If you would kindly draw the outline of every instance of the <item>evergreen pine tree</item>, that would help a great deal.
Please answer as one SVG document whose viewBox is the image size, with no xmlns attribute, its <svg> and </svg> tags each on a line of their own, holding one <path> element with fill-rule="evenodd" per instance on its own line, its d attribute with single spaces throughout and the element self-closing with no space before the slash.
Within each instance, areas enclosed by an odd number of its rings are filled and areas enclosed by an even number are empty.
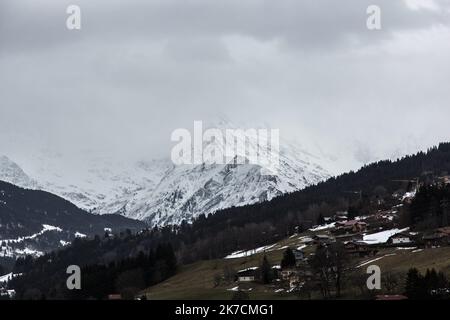
<svg viewBox="0 0 450 320">
<path fill-rule="evenodd" d="M 296 265 L 296 261 L 295 256 L 291 248 L 287 248 L 283 254 L 283 258 L 281 262 L 281 267 L 284 268 L 288 268 L 293 267 Z"/>
<path fill-rule="evenodd" d="M 261 271 L 261 280 L 264 284 L 268 284 L 272 282 L 273 278 L 273 274 L 270 263 L 269 262 L 266 256 L 264 255 L 260 269 Z"/>
<path fill-rule="evenodd" d="M 322 213 L 320 213 L 317 220 L 317 225 L 321 225 L 325 224 L 325 220 Z"/>
</svg>

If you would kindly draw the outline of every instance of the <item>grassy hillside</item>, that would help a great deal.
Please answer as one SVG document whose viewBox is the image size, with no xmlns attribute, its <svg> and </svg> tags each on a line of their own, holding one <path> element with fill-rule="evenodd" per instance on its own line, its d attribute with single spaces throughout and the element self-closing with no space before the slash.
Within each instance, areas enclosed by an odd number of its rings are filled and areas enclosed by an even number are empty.
<svg viewBox="0 0 450 320">
<path fill-rule="evenodd" d="M 181 267 L 176 275 L 157 285 L 142 291 L 150 299 L 231 299 L 233 292 L 228 290 L 239 285 L 235 283 L 223 284 L 215 287 L 214 282 L 215 275 L 222 274 L 225 267 L 230 267 L 237 270 L 260 265 L 263 255 L 266 254 L 271 264 L 276 265 L 280 264 L 285 246 L 297 247 L 301 244 L 299 238 L 308 234 L 302 234 L 284 240 L 278 243 L 266 252 L 253 255 L 248 257 L 232 259 L 219 259 L 199 262 Z M 427 268 L 434 268 L 443 272 L 450 277 L 450 247 L 443 247 L 439 248 L 417 249 L 408 249 L 387 248 L 379 251 L 376 256 L 363 258 L 355 257 L 351 259 L 350 264 L 355 271 L 365 275 L 367 265 L 376 264 L 381 268 L 382 274 L 388 272 L 404 274 L 412 267 L 416 267 L 420 271 L 425 272 Z M 257 283 L 248 283 L 239 287 L 252 290 L 248 292 L 251 299 L 298 299 L 299 297 L 292 293 L 275 293 L 276 285 L 264 285 Z M 344 291 L 343 298 L 357 298 L 357 289 L 348 281 Z M 307 254 L 314 251 L 314 246 L 309 246 L 304 250 Z M 316 293 L 312 298 L 321 298 Z M 365 264 L 358 268 L 360 264 Z"/>
<path fill-rule="evenodd" d="M 149 299 L 231 299 L 233 292 L 226 290 L 237 286 L 233 283 L 214 287 L 214 279 L 215 275 L 223 273 L 224 268 L 229 267 L 235 270 L 239 270 L 260 265 L 263 256 L 265 253 L 272 265 L 277 265 L 280 263 L 285 246 L 297 247 L 301 244 L 298 236 L 281 241 L 264 253 L 255 254 L 247 257 L 232 259 L 220 259 L 201 261 L 181 267 L 177 275 L 153 287 L 149 288 L 143 291 Z M 259 299 L 272 299 L 281 298 L 282 296 L 274 293 L 270 288 L 256 283 L 249 284 L 251 298 Z M 307 248 L 305 252 L 311 252 L 313 248 Z"/>
</svg>

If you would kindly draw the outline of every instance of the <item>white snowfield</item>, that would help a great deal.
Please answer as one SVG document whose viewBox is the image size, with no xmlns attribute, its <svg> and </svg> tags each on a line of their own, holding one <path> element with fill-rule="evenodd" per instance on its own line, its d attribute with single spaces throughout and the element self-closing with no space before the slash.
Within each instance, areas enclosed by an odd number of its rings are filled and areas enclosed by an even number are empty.
<svg viewBox="0 0 450 320">
<path fill-rule="evenodd" d="M 369 244 L 375 244 L 386 243 L 390 237 L 398 233 L 399 233 L 410 230 L 407 228 L 401 229 L 395 228 L 394 229 L 386 230 L 376 233 L 365 235 L 363 236 L 363 240 L 362 242 Z"/>
<path fill-rule="evenodd" d="M 238 251 L 234 252 L 229 255 L 226 256 L 225 259 L 232 259 L 246 257 L 250 256 L 263 252 L 265 252 L 275 247 L 276 245 L 277 244 L 273 244 L 271 245 L 265 246 L 254 249 L 249 250 L 245 251 Z"/>
</svg>

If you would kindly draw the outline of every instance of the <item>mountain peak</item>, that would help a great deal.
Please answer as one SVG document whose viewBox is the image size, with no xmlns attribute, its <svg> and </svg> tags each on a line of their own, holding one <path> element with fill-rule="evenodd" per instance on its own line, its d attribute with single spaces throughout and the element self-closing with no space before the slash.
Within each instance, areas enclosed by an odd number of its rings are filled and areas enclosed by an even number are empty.
<svg viewBox="0 0 450 320">
<path fill-rule="evenodd" d="M 276 175 L 265 175 L 261 164 L 248 161 L 224 161 L 220 163 L 208 161 L 208 152 L 202 162 L 189 165 L 175 165 L 169 158 L 139 161 L 120 162 L 110 157 L 103 158 L 91 157 L 85 152 L 86 159 L 85 163 L 67 163 L 68 156 L 54 157 L 51 152 L 31 156 L 33 167 L 27 167 L 27 173 L 7 157 L 0 157 L 0 179 L 28 188 L 37 188 L 54 193 L 72 202 L 81 208 L 99 214 L 118 213 L 127 217 L 143 220 L 152 225 L 178 224 L 184 220 L 191 221 L 201 214 L 209 214 L 226 208 L 251 204 L 271 199 L 282 194 L 296 191 L 331 177 L 326 165 L 329 160 L 306 151 L 297 144 L 280 141 L 279 164 Z M 227 129 L 258 129 L 270 127 L 251 127 L 237 126 L 225 118 L 221 118 L 217 123 L 203 124 L 203 132 L 210 127 L 223 131 Z M 264 153 L 272 152 L 266 144 L 261 145 L 261 140 L 252 136 L 246 143 Z M 236 157 L 247 158 L 246 147 L 242 150 L 236 150 Z M 220 142 L 215 141 L 203 144 L 204 149 L 210 143 L 219 143 L 218 147 L 223 147 Z"/>
<path fill-rule="evenodd" d="M 24 188 L 34 189 L 37 188 L 37 182 L 32 179 L 24 172 L 20 166 L 6 156 L 1 154 L 0 159 L 0 180 L 8 182 Z"/>
</svg>

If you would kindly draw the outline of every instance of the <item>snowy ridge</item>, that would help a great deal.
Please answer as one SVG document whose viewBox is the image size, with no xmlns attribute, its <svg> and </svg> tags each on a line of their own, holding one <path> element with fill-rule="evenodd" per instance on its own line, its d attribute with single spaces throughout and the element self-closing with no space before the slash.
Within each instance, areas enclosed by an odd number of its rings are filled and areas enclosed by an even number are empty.
<svg viewBox="0 0 450 320">
<path fill-rule="evenodd" d="M 0 240 L 1 241 L 6 244 L 15 243 L 20 243 L 26 241 L 24 240 L 29 240 L 34 239 L 48 231 L 53 231 L 62 232 L 62 230 L 61 228 L 45 224 L 43 224 L 43 229 L 39 232 L 29 236 L 20 237 L 15 239 L 4 239 Z"/>
<path fill-rule="evenodd" d="M 63 231 L 61 228 L 45 224 L 42 225 L 42 230 L 34 234 L 27 236 L 19 237 L 15 239 L 0 239 L 0 257 L 4 257 L 15 258 L 30 255 L 34 257 L 39 257 L 44 255 L 44 251 L 38 250 L 39 244 L 39 238 L 45 234 L 51 232 L 62 233 Z M 60 246 L 63 246 L 62 242 Z M 64 234 L 61 236 L 65 236 Z"/>
<path fill-rule="evenodd" d="M 268 200 L 280 195 L 298 190 L 325 180 L 332 175 L 326 169 L 331 160 L 315 156 L 293 143 L 280 141 L 280 163 L 277 175 L 262 175 L 260 165 L 250 164 L 235 164 L 233 159 L 224 164 L 211 164 L 204 158 L 204 163 L 196 165 L 185 165 L 175 166 L 170 159 L 162 159 L 133 162 L 120 161 L 113 158 L 84 153 L 84 161 L 73 160 L 69 155 L 47 152 L 33 155 L 25 162 L 29 165 L 24 170 L 5 156 L 0 163 L 0 180 L 4 180 L 26 188 L 41 189 L 58 195 L 72 202 L 81 208 L 98 214 L 118 213 L 127 217 L 145 221 L 152 225 L 180 224 L 184 219 L 188 222 L 202 214 L 209 214 L 229 207 L 246 205 Z M 237 150 L 237 156 L 245 159 L 245 150 Z M 262 152 L 271 152 L 268 146 L 259 146 Z M 255 146 L 258 140 L 250 140 L 249 144 Z"/>
<path fill-rule="evenodd" d="M 2 180 L 16 185 L 25 188 L 34 189 L 38 188 L 37 182 L 29 177 L 15 162 L 11 161 L 8 157 L 4 156 L 0 156 L 0 180 Z"/>
</svg>

